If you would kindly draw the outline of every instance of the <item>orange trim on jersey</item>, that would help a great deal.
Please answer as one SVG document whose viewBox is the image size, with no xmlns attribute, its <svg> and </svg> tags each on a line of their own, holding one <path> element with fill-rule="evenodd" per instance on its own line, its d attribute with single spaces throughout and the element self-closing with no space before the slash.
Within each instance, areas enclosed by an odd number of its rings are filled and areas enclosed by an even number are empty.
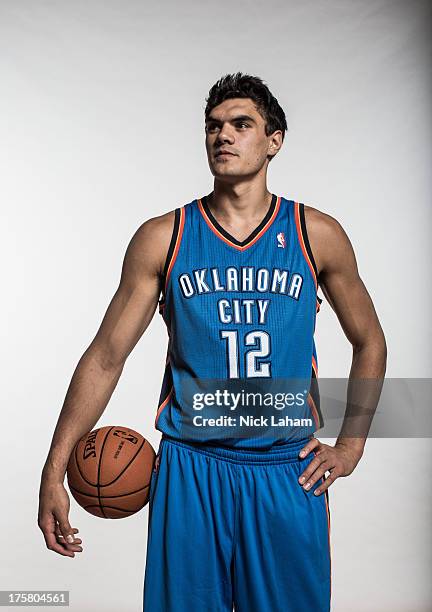
<svg viewBox="0 0 432 612">
<path fill-rule="evenodd" d="M 184 228 L 185 220 L 185 209 L 183 205 L 180 209 L 180 216 L 179 227 L 173 252 L 167 271 L 164 288 L 164 294 L 166 297 L 167 288 L 170 275 L 179 251 L 180 245 L 182 238 Z M 165 306 L 165 302 L 162 302 L 159 306 L 159 311 Z"/>
<path fill-rule="evenodd" d="M 155 427 L 157 424 L 157 422 L 161 413 L 171 398 L 173 392 L 173 388 L 172 386 L 168 394 L 168 395 L 158 408 L 156 415 L 155 422 Z"/>
<path fill-rule="evenodd" d="M 329 503 L 328 494 L 328 490 L 327 488 L 324 492 L 325 503 L 326 509 L 327 518 L 328 532 L 328 546 L 329 550 L 330 572 L 330 598 L 331 600 L 332 582 L 332 575 L 331 577 L 332 572 L 331 568 L 332 564 L 331 554 L 331 550 L 330 531 L 331 533 L 330 518 Z M 324 479 L 323 477 L 323 481 L 324 483 Z"/>
<path fill-rule="evenodd" d="M 316 360 L 314 356 L 312 354 L 312 368 L 313 368 L 315 372 L 316 378 L 318 378 L 318 368 Z"/>
<path fill-rule="evenodd" d="M 320 422 L 318 412 L 314 401 L 309 391 L 307 398 L 308 403 L 312 413 L 315 423 L 316 428 L 319 429 L 319 426 Z"/>
<path fill-rule="evenodd" d="M 197 199 L 199 209 L 209 228 L 223 241 L 230 246 L 235 248 L 240 251 L 243 251 L 255 244 L 258 239 L 267 231 L 272 224 L 276 217 L 280 208 L 281 196 L 278 196 L 272 216 L 270 218 L 257 235 L 248 243 L 242 246 L 237 245 L 228 239 L 214 226 L 212 222 L 209 218 L 204 209 L 201 199 Z"/>
<path fill-rule="evenodd" d="M 306 249 L 304 240 L 301 228 L 300 216 L 299 211 L 299 203 L 294 201 L 294 214 L 297 233 L 300 245 L 304 256 L 309 267 L 311 271 L 315 286 L 318 291 L 318 287 L 317 280 L 314 269 Z"/>
</svg>

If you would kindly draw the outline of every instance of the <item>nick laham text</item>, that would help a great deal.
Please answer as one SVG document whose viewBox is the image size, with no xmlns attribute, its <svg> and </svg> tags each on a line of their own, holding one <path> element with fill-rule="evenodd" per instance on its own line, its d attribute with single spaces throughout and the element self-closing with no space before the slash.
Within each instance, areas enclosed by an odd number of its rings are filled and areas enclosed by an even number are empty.
<svg viewBox="0 0 432 612">
<path fill-rule="evenodd" d="M 221 416 L 217 418 L 208 418 L 198 415 L 193 418 L 193 425 L 200 427 L 235 427 L 239 426 L 246 427 L 266 427 L 270 426 L 275 427 L 309 427 L 313 425 L 312 419 L 308 418 L 291 418 L 287 416 L 283 417 L 277 417 L 273 415 L 269 417 L 259 416 L 261 417 L 243 416 L 238 417 L 226 416 Z"/>
</svg>

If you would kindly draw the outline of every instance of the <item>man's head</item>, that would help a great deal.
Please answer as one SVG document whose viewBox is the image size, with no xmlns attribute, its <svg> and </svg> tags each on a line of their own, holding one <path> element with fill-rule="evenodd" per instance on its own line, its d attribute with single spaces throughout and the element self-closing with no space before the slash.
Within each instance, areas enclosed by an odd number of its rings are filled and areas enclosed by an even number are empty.
<svg viewBox="0 0 432 612">
<path fill-rule="evenodd" d="M 260 78 L 239 73 L 226 75 L 213 85 L 206 100 L 205 117 L 206 147 L 210 168 L 214 176 L 221 180 L 234 182 L 240 178 L 254 175 L 261 171 L 265 172 L 268 164 L 281 147 L 287 127 L 285 115 L 277 100 Z M 233 155 L 220 155 L 221 151 L 230 151 Z"/>
</svg>

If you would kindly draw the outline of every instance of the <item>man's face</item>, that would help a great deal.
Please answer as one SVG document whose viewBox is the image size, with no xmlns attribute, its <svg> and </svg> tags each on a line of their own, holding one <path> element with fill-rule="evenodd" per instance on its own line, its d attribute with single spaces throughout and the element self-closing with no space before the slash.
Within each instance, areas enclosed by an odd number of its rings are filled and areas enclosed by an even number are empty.
<svg viewBox="0 0 432 612">
<path fill-rule="evenodd" d="M 257 110 L 253 101 L 248 98 L 234 98 L 226 100 L 212 109 L 206 121 L 205 127 L 206 137 L 206 147 L 210 170 L 215 177 L 221 180 L 233 183 L 236 179 L 257 174 L 263 167 L 268 165 L 267 155 L 275 155 L 282 143 L 282 131 L 277 131 L 267 137 L 265 131 L 265 121 Z M 232 154 L 223 154 L 224 151 Z"/>
</svg>

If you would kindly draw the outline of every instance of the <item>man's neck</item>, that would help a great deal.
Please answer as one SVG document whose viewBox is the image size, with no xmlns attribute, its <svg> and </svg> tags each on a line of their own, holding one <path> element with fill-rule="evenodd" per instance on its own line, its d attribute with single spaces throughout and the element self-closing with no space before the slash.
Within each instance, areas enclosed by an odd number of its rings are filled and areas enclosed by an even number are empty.
<svg viewBox="0 0 432 612">
<path fill-rule="evenodd" d="M 225 220 L 231 224 L 237 222 L 250 221 L 255 219 L 259 221 L 264 217 L 269 208 L 271 203 L 272 195 L 268 190 L 266 184 L 255 187 L 248 185 L 228 185 L 215 182 L 213 191 L 208 197 L 208 204 L 211 211 L 215 217 Z"/>
</svg>

